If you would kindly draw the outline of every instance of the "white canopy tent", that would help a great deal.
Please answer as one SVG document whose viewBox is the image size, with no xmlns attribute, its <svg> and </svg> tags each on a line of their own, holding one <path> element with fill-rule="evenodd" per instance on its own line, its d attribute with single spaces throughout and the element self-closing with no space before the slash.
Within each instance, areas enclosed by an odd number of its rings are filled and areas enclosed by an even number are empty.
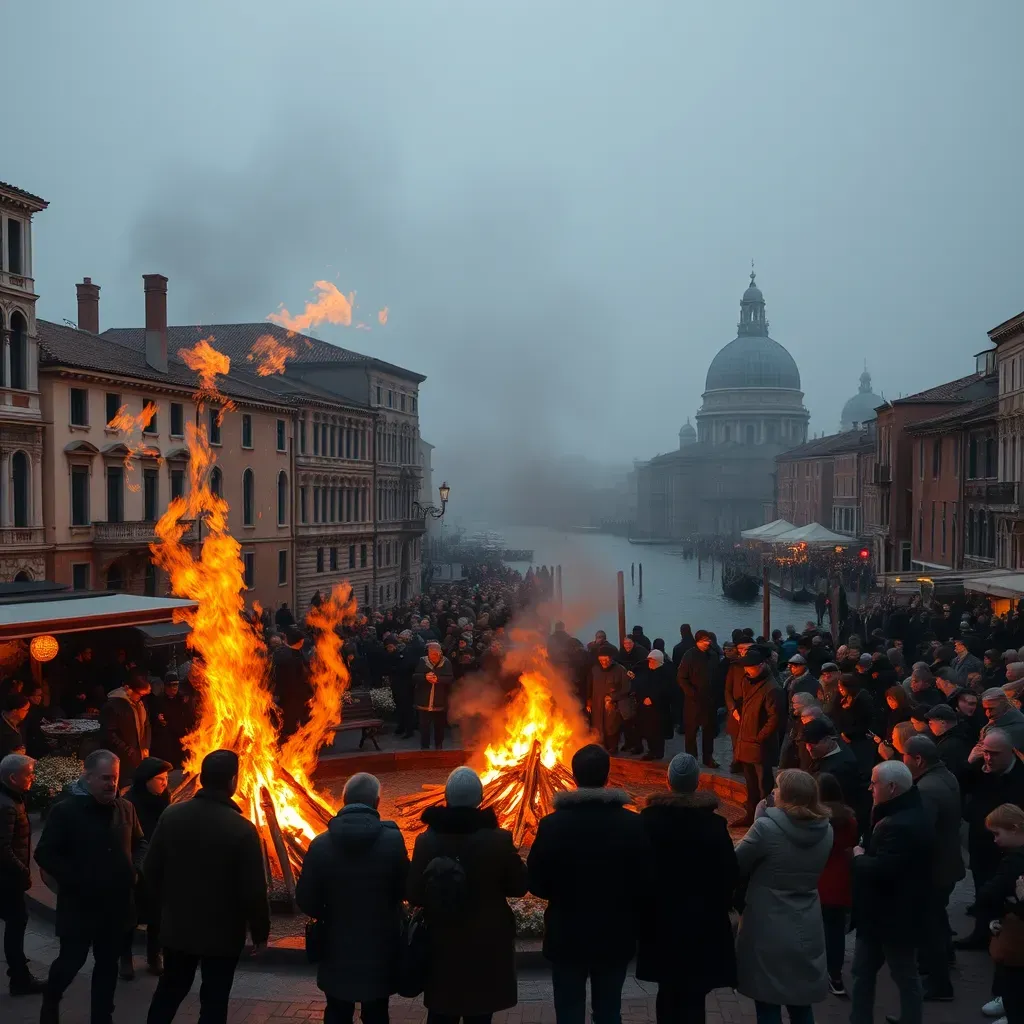
<svg viewBox="0 0 1024 1024">
<path fill-rule="evenodd" d="M 741 532 L 741 538 L 748 540 L 760 540 L 767 541 L 772 540 L 780 534 L 794 530 L 793 524 L 783 519 L 778 519 L 764 525 Z"/>
<path fill-rule="evenodd" d="M 818 523 L 812 523 L 771 537 L 772 543 L 792 545 L 804 543 L 810 546 L 819 546 L 852 545 L 856 542 L 849 537 L 835 533 Z"/>
<path fill-rule="evenodd" d="M 971 577 L 964 577 L 963 586 L 965 591 L 981 593 L 998 598 L 1013 600 L 1017 600 L 1024 597 L 1024 573 L 1005 570 L 994 570 Z"/>
</svg>

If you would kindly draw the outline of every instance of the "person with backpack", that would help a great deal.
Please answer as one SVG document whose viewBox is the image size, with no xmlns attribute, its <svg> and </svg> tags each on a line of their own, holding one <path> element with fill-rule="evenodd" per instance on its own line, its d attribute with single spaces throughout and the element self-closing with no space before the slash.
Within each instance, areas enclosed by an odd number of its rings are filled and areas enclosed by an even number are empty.
<svg viewBox="0 0 1024 1024">
<path fill-rule="evenodd" d="M 577 750 L 570 765 L 578 789 L 555 794 L 554 811 L 541 820 L 528 860 L 531 893 L 547 901 L 543 955 L 551 962 L 555 1017 L 563 1024 L 575 1024 L 585 1019 L 587 979 L 591 984 L 592 1016 L 598 1023 L 619 1021 L 622 989 L 636 947 L 650 880 L 654 875 L 654 856 L 642 817 L 626 809 L 632 798 L 623 790 L 607 788 L 610 765 L 609 752 L 594 743 Z"/>
<path fill-rule="evenodd" d="M 373 775 L 358 772 L 345 782 L 342 808 L 328 825 L 328 831 L 311 841 L 296 888 L 296 900 L 301 910 L 317 921 L 322 945 L 316 984 L 326 995 L 325 1024 L 352 1024 L 356 1002 L 364 1024 L 387 1024 L 389 997 L 395 990 L 404 897 L 409 865 L 403 836 L 394 821 L 382 821 L 379 813 L 380 783 Z"/>
<path fill-rule="evenodd" d="M 488 1024 L 493 1014 L 517 1005 L 518 997 L 515 963 L 516 922 L 506 899 L 527 893 L 527 870 L 514 845 L 511 833 L 499 827 L 493 808 L 482 808 L 483 787 L 478 775 L 466 766 L 453 770 L 445 786 L 445 805 L 426 808 L 421 819 L 428 828 L 416 839 L 406 892 L 411 905 L 424 907 L 428 950 L 428 967 L 424 995 L 429 1024 L 455 1024 L 460 1018 L 468 1024 Z"/>
</svg>

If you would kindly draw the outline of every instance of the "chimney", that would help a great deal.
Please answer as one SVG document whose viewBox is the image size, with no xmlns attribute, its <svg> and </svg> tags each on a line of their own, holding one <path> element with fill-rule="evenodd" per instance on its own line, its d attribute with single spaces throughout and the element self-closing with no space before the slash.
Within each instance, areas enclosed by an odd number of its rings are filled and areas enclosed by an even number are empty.
<svg viewBox="0 0 1024 1024">
<path fill-rule="evenodd" d="M 90 277 L 85 277 L 81 283 L 76 284 L 78 310 L 77 323 L 79 329 L 95 334 L 99 334 L 99 298 L 100 286 L 93 284 Z"/>
<path fill-rule="evenodd" d="M 166 373 L 168 369 L 167 310 L 167 278 L 159 274 L 143 274 L 145 299 L 145 353 L 146 363 L 155 370 Z"/>
</svg>

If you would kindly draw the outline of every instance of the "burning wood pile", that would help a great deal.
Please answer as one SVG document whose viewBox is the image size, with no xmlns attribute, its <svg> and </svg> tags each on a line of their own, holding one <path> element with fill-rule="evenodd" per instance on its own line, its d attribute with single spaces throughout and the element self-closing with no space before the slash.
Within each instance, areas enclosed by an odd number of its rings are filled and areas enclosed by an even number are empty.
<svg viewBox="0 0 1024 1024">
<path fill-rule="evenodd" d="M 215 460 L 204 425 L 186 424 L 190 480 L 186 495 L 173 500 L 155 528 L 159 541 L 150 546 L 154 563 L 169 574 L 173 594 L 196 601 L 196 608 L 180 617 L 191 626 L 189 644 L 194 653 L 193 679 L 199 694 L 199 718 L 195 730 L 183 741 L 188 752 L 184 780 L 171 797 L 176 801 L 190 798 L 198 787 L 198 773 L 204 755 L 218 749 L 231 749 L 240 756 L 240 773 L 236 799 L 262 836 L 268 887 L 275 905 L 293 907 L 295 880 L 311 840 L 324 831 L 335 809 L 317 793 L 310 780 L 320 748 L 332 741 L 349 678 L 341 652 L 342 641 L 335 628 L 356 612 L 349 586 L 339 587 L 306 618 L 316 635 L 315 653 L 311 663 L 309 719 L 289 737 L 281 739 L 270 674 L 270 661 L 262 630 L 244 615 L 244 570 L 239 542 L 228 533 L 228 503 L 211 489 L 210 476 Z M 200 376 L 199 404 L 214 400 L 224 412 L 232 410 L 231 402 L 217 392 L 216 375 L 228 372 L 229 360 L 205 340 L 179 354 Z M 204 522 L 202 549 L 196 554 L 189 531 L 193 520 Z"/>
<path fill-rule="evenodd" d="M 532 666 L 519 676 L 519 685 L 509 703 L 494 712 L 493 721 L 503 736 L 487 745 L 483 753 L 483 768 L 480 773 L 484 788 L 483 806 L 493 808 L 500 826 L 511 831 L 517 848 L 531 845 L 540 819 L 554 809 L 554 798 L 558 792 L 576 788 L 565 762 L 574 750 L 573 740 L 580 727 L 574 727 L 572 713 L 561 709 L 567 703 L 558 699 L 560 689 L 542 651 L 538 648 L 531 652 Z M 395 801 L 399 812 L 405 819 L 418 819 L 426 808 L 444 803 L 444 785 L 430 785 L 421 793 Z"/>
</svg>

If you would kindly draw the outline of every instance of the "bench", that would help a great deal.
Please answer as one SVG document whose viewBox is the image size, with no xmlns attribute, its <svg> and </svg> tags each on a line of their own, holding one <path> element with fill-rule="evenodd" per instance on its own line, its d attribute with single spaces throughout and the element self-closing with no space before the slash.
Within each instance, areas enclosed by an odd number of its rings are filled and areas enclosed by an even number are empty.
<svg viewBox="0 0 1024 1024">
<path fill-rule="evenodd" d="M 341 721 L 335 730 L 342 732 L 361 729 L 361 736 L 358 747 L 361 751 L 368 738 L 378 752 L 381 748 L 376 738 L 384 724 L 373 706 L 369 692 L 364 690 L 350 690 L 347 695 L 350 699 L 342 702 Z"/>
</svg>

